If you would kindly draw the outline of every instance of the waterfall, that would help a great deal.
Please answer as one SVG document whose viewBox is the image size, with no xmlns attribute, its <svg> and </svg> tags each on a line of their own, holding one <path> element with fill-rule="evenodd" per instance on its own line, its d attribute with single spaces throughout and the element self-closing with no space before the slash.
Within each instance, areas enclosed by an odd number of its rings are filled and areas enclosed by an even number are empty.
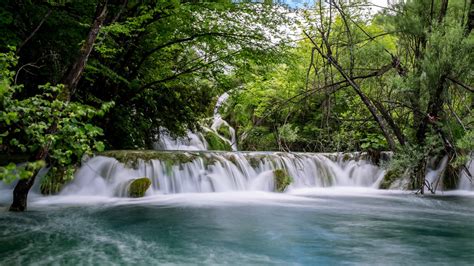
<svg viewBox="0 0 474 266">
<path fill-rule="evenodd" d="M 274 171 L 278 169 L 284 170 L 293 180 L 287 190 L 312 187 L 331 187 L 336 186 L 369 187 L 377 188 L 384 174 L 384 170 L 366 160 L 360 155 L 350 158 L 346 155 L 340 154 L 290 153 L 278 152 L 274 153 L 260 152 L 188 152 L 128 151 L 133 154 L 127 158 L 132 158 L 134 153 L 145 153 L 145 157 L 154 159 L 144 160 L 139 159 L 120 162 L 115 158 L 100 156 L 94 157 L 85 162 L 76 174 L 75 180 L 62 190 L 61 194 L 115 196 L 127 196 L 123 186 L 135 178 L 146 177 L 152 180 L 151 188 L 147 190 L 147 195 L 160 194 L 215 192 L 238 191 L 275 191 Z"/>
<path fill-rule="evenodd" d="M 208 145 L 204 137 L 201 133 L 195 133 L 188 131 L 186 137 L 181 137 L 175 138 L 171 136 L 169 132 L 165 129 L 160 129 L 160 138 L 158 142 L 154 146 L 154 150 L 181 150 L 192 151 L 207 150 Z"/>
<path fill-rule="evenodd" d="M 230 126 L 222 117 L 219 111 L 229 96 L 227 92 L 218 97 L 213 113 L 213 117 L 207 121 L 202 121 L 202 132 L 195 133 L 188 130 L 187 134 L 183 137 L 173 138 L 167 129 L 163 128 L 160 131 L 159 141 L 154 146 L 154 150 L 160 150 L 203 151 L 208 150 L 209 146 L 203 133 L 212 134 L 223 142 L 227 143 L 231 147 L 232 151 L 237 151 L 237 145 L 235 129 Z M 206 122 L 210 122 L 210 125 L 206 125 Z"/>
<path fill-rule="evenodd" d="M 213 118 L 213 122 L 211 126 L 211 130 L 217 133 L 220 138 L 227 142 L 231 145 L 233 151 L 237 151 L 237 145 L 235 129 L 228 124 L 222 117 L 219 111 L 223 105 L 229 97 L 229 93 L 225 93 L 220 96 L 219 97 L 216 103 L 214 110 Z M 219 133 L 219 129 L 222 127 L 227 128 L 229 135 L 227 139 L 226 136 L 221 136 L 223 135 Z"/>
<path fill-rule="evenodd" d="M 460 180 L 459 184 L 458 189 L 463 190 L 474 190 L 474 184 L 472 178 L 472 177 L 474 174 L 474 153 L 471 153 L 471 159 L 467 162 L 466 167 L 467 171 L 470 171 L 469 172 L 469 176 L 466 172 L 466 171 L 462 171 Z"/>
</svg>

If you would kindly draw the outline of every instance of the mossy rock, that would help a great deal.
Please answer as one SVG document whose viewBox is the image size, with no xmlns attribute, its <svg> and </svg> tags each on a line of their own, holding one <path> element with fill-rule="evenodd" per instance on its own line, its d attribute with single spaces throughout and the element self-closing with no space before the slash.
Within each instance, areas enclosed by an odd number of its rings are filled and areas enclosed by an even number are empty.
<svg viewBox="0 0 474 266">
<path fill-rule="evenodd" d="M 293 179 L 290 177 L 286 171 L 281 169 L 278 169 L 273 171 L 275 183 L 275 190 L 278 192 L 284 192 L 289 185 L 293 182 Z"/>
<path fill-rule="evenodd" d="M 206 140 L 208 144 L 208 149 L 211 150 L 217 150 L 228 151 L 232 151 L 232 148 L 230 144 L 221 138 L 215 133 L 210 131 L 209 131 L 205 133 L 204 132 L 204 137 Z"/>
<path fill-rule="evenodd" d="M 218 128 L 217 129 L 218 134 L 224 137 L 225 138 L 230 140 L 232 136 L 231 135 L 230 129 L 228 125 L 223 124 Z"/>
<path fill-rule="evenodd" d="M 398 171 L 392 170 L 387 170 L 379 187 L 381 189 L 389 189 L 393 182 L 402 177 L 402 176 Z"/>
<path fill-rule="evenodd" d="M 114 158 L 118 161 L 124 164 L 125 166 L 133 168 L 137 168 L 140 160 L 142 161 L 159 160 L 167 163 L 174 164 L 180 164 L 192 162 L 198 155 L 198 154 L 186 152 L 187 153 L 180 152 L 176 152 L 145 150 L 141 151 L 121 150 L 115 151 L 108 151 L 96 154 L 99 155 Z"/>
<path fill-rule="evenodd" d="M 343 160 L 344 162 L 349 161 L 353 159 L 353 156 L 349 153 L 344 153 L 343 156 Z"/>
<path fill-rule="evenodd" d="M 266 155 L 255 155 L 251 156 L 247 156 L 246 158 L 252 168 L 255 169 L 260 166 L 260 163 L 264 160 L 265 156 Z"/>
<path fill-rule="evenodd" d="M 144 177 L 142 178 L 134 179 L 130 184 L 128 188 L 128 194 L 129 196 L 134 198 L 143 197 L 148 188 L 151 186 L 151 182 L 149 178 Z"/>
<path fill-rule="evenodd" d="M 443 189 L 446 190 L 454 190 L 458 187 L 458 183 L 459 183 L 462 171 L 462 166 L 457 167 L 457 168 L 450 164 L 448 164 L 444 173 L 444 178 L 442 178 L 443 182 Z"/>
</svg>

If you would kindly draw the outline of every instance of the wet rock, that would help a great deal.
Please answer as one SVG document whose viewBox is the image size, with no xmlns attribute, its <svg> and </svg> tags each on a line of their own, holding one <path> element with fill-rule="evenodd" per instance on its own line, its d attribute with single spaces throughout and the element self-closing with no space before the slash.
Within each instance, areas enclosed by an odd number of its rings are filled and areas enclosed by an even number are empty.
<svg viewBox="0 0 474 266">
<path fill-rule="evenodd" d="M 284 169 L 278 169 L 273 171 L 275 183 L 275 190 L 278 192 L 284 192 L 289 185 L 290 185 L 293 180 Z"/>
<path fill-rule="evenodd" d="M 132 180 L 128 188 L 128 196 L 134 198 L 143 197 L 148 188 L 151 186 L 151 182 L 149 178 L 143 177 L 144 178 L 140 178 Z"/>
</svg>

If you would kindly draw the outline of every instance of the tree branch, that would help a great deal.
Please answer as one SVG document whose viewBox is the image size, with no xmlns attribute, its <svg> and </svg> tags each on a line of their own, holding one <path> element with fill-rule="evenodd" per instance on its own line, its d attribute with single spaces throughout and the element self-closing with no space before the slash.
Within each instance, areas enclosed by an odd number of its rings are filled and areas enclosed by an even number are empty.
<svg viewBox="0 0 474 266">
<path fill-rule="evenodd" d="M 458 85 L 467 90 L 473 93 L 474 93 L 474 87 L 472 87 L 452 77 L 449 77 L 448 75 L 447 79 Z"/>
<path fill-rule="evenodd" d="M 20 52 L 20 51 L 24 46 L 39 30 L 46 20 L 50 15 L 52 13 L 52 9 L 48 9 L 47 13 L 45 15 L 37 26 L 32 32 L 18 47 L 16 51 L 17 56 Z"/>
</svg>

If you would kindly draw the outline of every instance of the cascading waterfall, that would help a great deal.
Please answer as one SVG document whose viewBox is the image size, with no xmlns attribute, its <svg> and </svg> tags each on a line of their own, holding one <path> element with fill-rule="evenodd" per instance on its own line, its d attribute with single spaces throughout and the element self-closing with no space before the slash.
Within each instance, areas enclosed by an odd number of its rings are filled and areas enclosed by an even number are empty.
<svg viewBox="0 0 474 266">
<path fill-rule="evenodd" d="M 174 150 L 197 151 L 209 150 L 209 146 L 203 133 L 210 133 L 229 145 L 233 151 L 237 151 L 237 145 L 235 129 L 228 124 L 222 117 L 219 111 L 229 96 L 229 93 L 224 93 L 217 99 L 210 125 L 201 125 L 203 132 L 193 133 L 195 132 L 188 131 L 186 136 L 183 137 L 173 138 L 167 130 L 163 128 L 160 131 L 160 137 L 158 142 L 154 146 L 154 150 Z M 227 131 L 226 135 L 222 134 L 221 131 Z"/>
<path fill-rule="evenodd" d="M 208 149 L 208 145 L 204 137 L 201 133 L 195 133 L 188 131 L 186 137 L 173 138 L 170 134 L 165 128 L 160 131 L 160 140 L 154 145 L 154 149 L 159 150 L 178 150 L 195 151 L 206 150 Z"/>
<path fill-rule="evenodd" d="M 345 154 L 284 153 L 246 152 L 162 152 L 152 151 L 136 152 L 130 151 L 129 153 L 144 153 L 146 157 L 156 157 L 156 159 L 131 161 L 122 163 L 113 158 L 101 156 L 94 157 L 85 163 L 77 173 L 75 179 L 62 190 L 61 194 L 116 196 L 126 196 L 124 185 L 136 178 L 146 177 L 152 180 L 152 187 L 146 191 L 148 195 L 159 193 L 164 194 L 239 191 L 275 191 L 275 170 L 280 169 L 284 170 L 293 180 L 288 190 L 311 187 L 352 186 L 377 188 L 384 174 L 384 170 L 363 159 L 363 154 L 357 154 L 350 158 Z"/>
<path fill-rule="evenodd" d="M 151 180 L 151 186 L 145 195 L 162 194 L 222 192 L 235 191 L 276 191 L 276 171 L 282 171 L 293 180 L 286 190 L 306 188 L 339 187 L 355 187 L 378 188 L 384 177 L 385 170 L 372 163 L 367 153 L 327 153 L 245 152 L 237 152 L 235 130 L 219 115 L 219 110 L 229 95 L 225 93 L 217 99 L 211 127 L 203 127 L 203 132 L 194 133 L 189 131 L 186 137 L 174 139 L 165 128 L 161 130 L 160 140 L 155 146 L 156 151 L 113 151 L 88 159 L 77 172 L 75 179 L 64 187 L 60 194 L 65 195 L 88 195 L 112 197 L 128 197 L 131 182 L 135 179 L 145 177 Z M 204 136 L 205 132 L 211 132 L 231 145 L 233 152 L 222 152 L 208 151 L 208 144 Z M 447 164 L 447 156 L 435 167 L 428 169 L 426 179 L 430 184 L 442 187 L 441 177 Z M 460 190 L 472 190 L 473 186 L 469 176 L 463 172 L 459 186 Z M 474 164 L 471 159 L 466 167 L 473 173 Z M 383 160 L 389 160 L 389 153 L 381 153 Z M 223 137 L 221 126 L 227 130 Z"/>
<path fill-rule="evenodd" d="M 218 99 L 215 106 L 213 116 L 213 122 L 211 126 L 211 130 L 217 133 L 220 138 L 227 142 L 231 145 L 233 151 L 237 151 L 237 143 L 236 138 L 235 129 L 228 124 L 227 121 L 224 120 L 219 112 L 220 109 L 226 101 L 228 99 L 229 95 L 228 93 L 223 93 Z M 228 139 L 224 136 L 218 133 L 221 127 L 227 128 L 230 136 Z"/>
</svg>

